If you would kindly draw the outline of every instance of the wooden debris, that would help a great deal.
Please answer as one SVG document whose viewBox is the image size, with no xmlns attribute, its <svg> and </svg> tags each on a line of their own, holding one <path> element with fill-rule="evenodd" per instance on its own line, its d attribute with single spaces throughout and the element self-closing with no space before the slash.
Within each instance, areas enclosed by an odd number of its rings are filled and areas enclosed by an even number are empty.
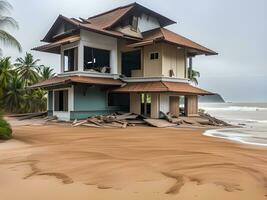
<svg viewBox="0 0 267 200">
<path fill-rule="evenodd" d="M 163 119 L 145 119 L 143 120 L 149 124 L 149 125 L 160 128 L 169 127 L 173 127 L 177 125 L 172 123 L 171 123 Z"/>
<path fill-rule="evenodd" d="M 75 123 L 72 124 L 74 127 L 82 125 L 88 122 L 87 119 L 85 120 L 79 121 L 74 124 Z"/>
<path fill-rule="evenodd" d="M 219 125 L 226 126 L 231 126 L 231 125 L 223 121 L 211 116 L 212 115 L 210 115 L 206 113 L 199 112 L 199 114 L 202 118 L 207 119 L 208 119 L 211 124 L 217 126 L 221 126 Z"/>
<path fill-rule="evenodd" d="M 35 113 L 31 113 L 25 114 L 19 117 L 18 116 L 18 120 L 22 120 L 31 119 L 37 117 L 39 117 L 47 115 L 47 112 L 39 112 Z"/>
<path fill-rule="evenodd" d="M 166 127 L 172 127 L 183 124 L 193 126 L 197 125 L 197 126 L 201 125 L 206 126 L 204 125 L 221 126 L 228 126 L 228 124 L 211 116 L 207 114 L 202 114 L 198 117 L 185 117 L 173 118 L 168 114 L 161 112 L 165 119 L 152 119 L 145 116 L 131 113 L 121 113 L 117 112 L 109 115 L 102 115 L 93 117 L 83 120 L 78 120 L 80 121 L 75 120 L 72 124 L 74 127 L 82 125 L 83 126 L 98 128 L 125 128 L 128 126 L 134 126 L 137 124 L 148 124 L 152 126 L 161 128 Z"/>
</svg>

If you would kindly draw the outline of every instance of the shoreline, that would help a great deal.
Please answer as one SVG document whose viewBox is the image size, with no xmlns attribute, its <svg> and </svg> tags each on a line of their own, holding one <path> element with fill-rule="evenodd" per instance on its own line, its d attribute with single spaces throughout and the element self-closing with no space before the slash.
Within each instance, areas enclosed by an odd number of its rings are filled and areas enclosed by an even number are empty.
<svg viewBox="0 0 267 200">
<path fill-rule="evenodd" d="M 199 200 L 220 199 L 236 200 L 265 199 L 267 194 L 266 190 L 267 176 L 266 166 L 267 162 L 267 153 L 266 149 L 202 135 L 205 129 L 133 127 L 125 129 L 98 129 L 82 127 L 73 128 L 69 125 L 61 125 L 48 125 L 24 126 L 14 126 L 14 139 L 0 145 L 0 193 L 5 200 L 52 199 L 61 199 L 70 200 L 76 198 L 83 200 L 90 197 L 94 199 L 127 199 L 131 200 L 140 199 L 194 199 Z M 14 193 L 14 185 L 17 189 Z"/>
<path fill-rule="evenodd" d="M 218 129 L 209 129 L 204 131 L 203 134 L 203 135 L 208 137 L 219 138 L 221 139 L 230 141 L 235 142 L 242 144 L 251 145 L 261 147 L 266 147 L 267 149 L 267 144 L 246 141 L 240 137 L 245 136 L 243 137 L 247 136 L 247 137 L 249 136 L 245 134 L 241 134 L 235 133 L 235 135 L 231 136 L 227 135 L 227 132 L 223 132 L 223 131 L 232 130 L 234 131 L 234 128 L 222 128 Z M 237 128 L 236 126 L 235 128 Z"/>
</svg>

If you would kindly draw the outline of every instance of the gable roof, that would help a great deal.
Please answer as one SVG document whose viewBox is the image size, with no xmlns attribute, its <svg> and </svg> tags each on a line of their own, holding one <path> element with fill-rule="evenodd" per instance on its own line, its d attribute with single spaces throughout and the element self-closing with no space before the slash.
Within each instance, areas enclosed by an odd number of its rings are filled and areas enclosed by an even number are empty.
<svg viewBox="0 0 267 200">
<path fill-rule="evenodd" d="M 118 7 L 114 9 L 99 14 L 88 18 L 87 21 L 93 24 L 96 24 L 102 28 L 105 29 L 111 28 L 111 27 L 125 17 L 130 13 L 135 11 L 135 12 L 139 11 L 140 12 L 148 13 L 150 15 L 155 17 L 160 23 L 162 27 L 176 23 L 176 22 L 164 16 L 160 15 L 160 14 L 145 7 L 135 2 L 136 3 L 132 3 L 125 6 Z"/>
<path fill-rule="evenodd" d="M 167 29 L 163 28 L 157 28 L 143 33 L 143 37 L 144 41 L 165 41 L 174 44 L 178 45 L 178 46 L 190 48 L 195 50 L 200 51 L 208 55 L 217 55 L 217 53 L 216 52 L 205 47 L 189 39 L 171 31 Z"/>
</svg>

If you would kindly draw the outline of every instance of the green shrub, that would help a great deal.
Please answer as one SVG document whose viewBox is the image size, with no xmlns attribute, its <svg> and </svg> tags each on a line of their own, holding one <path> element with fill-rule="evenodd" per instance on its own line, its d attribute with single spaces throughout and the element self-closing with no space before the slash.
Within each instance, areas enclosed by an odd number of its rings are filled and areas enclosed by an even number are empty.
<svg viewBox="0 0 267 200">
<path fill-rule="evenodd" d="M 9 139 L 11 138 L 12 134 L 12 130 L 9 124 L 10 123 L 7 123 L 0 115 L 0 139 L 4 140 Z"/>
</svg>

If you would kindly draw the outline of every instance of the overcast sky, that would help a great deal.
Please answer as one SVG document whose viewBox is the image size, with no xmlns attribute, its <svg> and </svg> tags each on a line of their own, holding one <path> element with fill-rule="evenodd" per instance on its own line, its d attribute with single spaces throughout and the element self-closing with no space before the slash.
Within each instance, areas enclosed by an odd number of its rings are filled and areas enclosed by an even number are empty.
<svg viewBox="0 0 267 200">
<path fill-rule="evenodd" d="M 240 102 L 267 102 L 267 54 L 266 50 L 267 42 L 267 0 L 204 0 L 200 1 L 196 0 L 141 0 L 137 2 L 178 22 L 168 28 L 199 43 L 219 53 L 219 56 L 199 56 L 194 59 L 194 68 L 202 73 L 199 86 L 214 92 L 220 93 L 227 101 Z M 134 1 L 122 0 L 113 1 L 109 0 L 47 0 L 43 1 L 29 0 L 9 0 L 14 8 L 11 14 L 19 23 L 20 29 L 12 32 L 20 42 L 23 48 L 23 53 L 19 53 L 14 49 L 4 48 L 4 55 L 10 55 L 14 58 L 24 55 L 26 51 L 33 53 L 35 57 L 41 59 L 41 63 L 53 67 L 58 73 L 59 69 L 59 56 L 52 54 L 30 51 L 30 49 L 41 44 L 40 40 L 43 38 L 59 14 L 62 14 L 68 17 L 81 17 L 85 18 L 112 8 L 131 3 Z"/>
</svg>

